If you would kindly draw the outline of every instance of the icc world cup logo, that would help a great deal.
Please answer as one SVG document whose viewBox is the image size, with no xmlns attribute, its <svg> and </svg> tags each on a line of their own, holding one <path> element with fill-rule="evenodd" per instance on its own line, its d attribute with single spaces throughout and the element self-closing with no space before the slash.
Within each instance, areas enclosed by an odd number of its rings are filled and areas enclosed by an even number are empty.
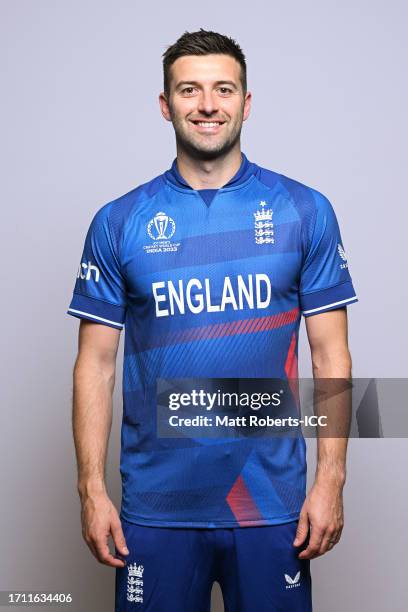
<svg viewBox="0 0 408 612">
<path fill-rule="evenodd" d="M 147 226 L 147 230 L 149 237 L 153 240 L 169 240 L 174 234 L 176 226 L 174 220 L 163 212 L 158 212 L 153 219 L 150 220 Z"/>
</svg>

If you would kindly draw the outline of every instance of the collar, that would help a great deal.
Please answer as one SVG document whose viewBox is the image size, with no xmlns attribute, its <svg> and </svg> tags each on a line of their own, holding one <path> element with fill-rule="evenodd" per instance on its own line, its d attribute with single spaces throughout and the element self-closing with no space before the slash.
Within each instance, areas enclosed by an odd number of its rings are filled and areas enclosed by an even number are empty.
<svg viewBox="0 0 408 612">
<path fill-rule="evenodd" d="M 233 188 L 247 182 L 251 175 L 255 173 L 256 165 L 249 161 L 243 152 L 240 153 L 242 158 L 240 167 L 235 175 L 231 178 L 229 182 L 222 187 L 222 189 L 233 187 Z M 164 173 L 165 179 L 173 185 L 179 188 L 186 189 L 191 191 L 195 191 L 193 189 L 186 181 L 179 172 L 177 166 L 177 158 L 175 158 L 172 163 L 171 168 Z"/>
</svg>

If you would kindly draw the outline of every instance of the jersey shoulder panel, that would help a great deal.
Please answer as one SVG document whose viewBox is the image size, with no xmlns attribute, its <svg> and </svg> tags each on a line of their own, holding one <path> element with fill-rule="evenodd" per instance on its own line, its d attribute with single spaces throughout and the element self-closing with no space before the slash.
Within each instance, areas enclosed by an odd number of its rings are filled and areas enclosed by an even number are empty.
<svg viewBox="0 0 408 612">
<path fill-rule="evenodd" d="M 258 167 L 257 177 L 260 182 L 272 189 L 276 189 L 281 191 L 295 209 L 301 225 L 302 246 L 305 254 L 309 251 L 316 223 L 319 207 L 328 207 L 332 208 L 328 199 L 320 192 L 316 189 L 290 177 L 262 167 Z"/>
<path fill-rule="evenodd" d="M 149 181 L 138 186 L 121 196 L 107 203 L 98 210 L 95 217 L 105 217 L 109 226 L 115 252 L 119 258 L 120 249 L 123 238 L 123 232 L 128 220 L 137 209 L 138 205 L 154 197 L 161 189 L 165 187 L 165 183 L 162 173 Z"/>
</svg>

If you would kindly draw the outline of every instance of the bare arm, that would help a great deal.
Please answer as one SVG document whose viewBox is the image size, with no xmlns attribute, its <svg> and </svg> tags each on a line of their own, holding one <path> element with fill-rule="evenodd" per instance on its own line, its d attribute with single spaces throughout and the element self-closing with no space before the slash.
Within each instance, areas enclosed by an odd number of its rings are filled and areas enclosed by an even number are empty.
<svg viewBox="0 0 408 612">
<path fill-rule="evenodd" d="M 322 436 L 317 439 L 318 454 L 315 480 L 302 509 L 294 546 L 300 546 L 305 540 L 310 529 L 310 540 L 307 548 L 299 554 L 299 558 L 311 559 L 331 550 L 340 539 L 344 523 L 342 495 L 346 477 L 346 467 L 347 437 L 326 437 Z M 348 347 L 347 310 L 343 308 L 330 311 L 306 318 L 306 326 L 311 352 L 314 378 L 331 379 L 350 379 L 352 363 Z M 339 410 L 339 419 L 348 417 L 341 414 L 347 407 L 334 398 L 329 407 L 335 419 L 335 411 Z"/>
<path fill-rule="evenodd" d="M 118 513 L 108 496 L 105 481 L 105 466 L 112 419 L 112 397 L 115 381 L 116 358 L 120 335 L 120 331 L 104 325 L 81 320 L 79 334 L 79 349 L 74 369 L 73 384 L 73 430 L 78 470 L 78 492 L 80 496 L 82 510 L 81 515 L 83 537 L 94 555 L 101 562 L 114 567 L 121 567 L 125 564 L 110 553 L 108 545 L 109 536 L 112 535 L 116 547 L 121 554 L 128 554 Z"/>
</svg>

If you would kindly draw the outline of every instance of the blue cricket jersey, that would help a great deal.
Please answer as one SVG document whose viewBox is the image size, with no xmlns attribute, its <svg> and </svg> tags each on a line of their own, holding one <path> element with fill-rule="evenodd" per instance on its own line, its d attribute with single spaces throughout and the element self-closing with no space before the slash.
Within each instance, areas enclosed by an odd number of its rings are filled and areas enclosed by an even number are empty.
<svg viewBox="0 0 408 612">
<path fill-rule="evenodd" d="M 240 169 L 227 185 L 217 190 L 193 190 L 179 174 L 175 160 L 169 170 L 99 209 L 89 227 L 68 314 L 125 331 L 123 382 L 123 412 L 120 467 L 123 487 L 121 518 L 142 525 L 193 527 L 230 527 L 286 523 L 297 519 L 305 497 L 306 477 L 305 443 L 303 437 L 265 439 L 243 438 L 210 441 L 190 438 L 168 439 L 156 436 L 156 378 L 296 378 L 300 319 L 357 302 L 336 217 L 329 199 L 313 188 L 250 162 L 243 153 Z"/>
</svg>

